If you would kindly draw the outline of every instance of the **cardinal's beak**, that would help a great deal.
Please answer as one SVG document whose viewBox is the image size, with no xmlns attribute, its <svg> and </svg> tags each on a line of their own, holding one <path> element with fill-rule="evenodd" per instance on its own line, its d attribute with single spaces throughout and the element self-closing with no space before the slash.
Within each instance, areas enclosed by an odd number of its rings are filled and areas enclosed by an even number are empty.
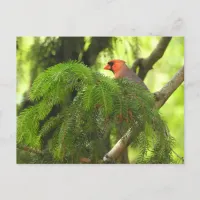
<svg viewBox="0 0 200 200">
<path fill-rule="evenodd" d="M 110 70 L 111 68 L 109 67 L 111 66 L 107 64 L 104 68 L 106 70 Z"/>
</svg>

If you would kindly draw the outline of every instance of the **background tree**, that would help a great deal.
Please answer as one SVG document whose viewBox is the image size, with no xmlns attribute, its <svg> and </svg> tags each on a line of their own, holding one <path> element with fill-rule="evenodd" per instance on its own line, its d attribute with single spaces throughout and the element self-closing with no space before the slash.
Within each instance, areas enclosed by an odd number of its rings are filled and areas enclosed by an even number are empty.
<svg viewBox="0 0 200 200">
<path fill-rule="evenodd" d="M 83 61 L 88 66 L 97 71 L 101 71 L 103 66 L 109 59 L 118 58 L 126 60 L 130 67 L 135 59 L 136 61 L 133 66 L 133 67 L 145 81 L 152 92 L 159 89 L 164 85 L 160 80 L 167 82 L 170 77 L 180 68 L 183 63 L 183 38 L 168 38 L 163 41 L 165 48 L 163 52 L 164 56 L 155 64 L 155 61 L 147 64 L 148 59 L 136 59 L 143 57 L 149 57 L 160 39 L 159 37 L 130 37 L 108 38 L 92 38 L 88 37 L 84 38 L 77 38 L 17 38 L 17 50 L 18 90 L 18 94 L 24 95 L 23 101 L 19 103 L 18 114 L 31 104 L 27 97 L 30 87 L 37 76 L 48 67 L 70 59 Z M 167 120 L 171 133 L 175 137 L 178 142 L 176 147 L 176 151 L 183 156 L 183 85 L 176 90 L 176 91 L 161 110 L 166 119 L 167 117 L 171 118 L 175 114 L 169 112 L 169 106 L 167 110 L 164 108 L 170 105 L 170 109 L 176 107 L 177 114 L 176 121 L 178 117 L 179 126 L 177 127 L 173 120 Z M 100 151 L 108 152 L 111 147 L 115 143 L 111 136 L 104 139 L 105 148 L 99 147 Z M 130 162 L 133 163 L 137 156 L 137 150 L 130 147 L 128 150 Z M 55 106 L 51 113 L 50 112 L 49 117 L 56 116 L 54 115 L 63 109 Z M 43 162 L 45 160 L 43 155 L 43 161 L 37 159 L 37 162 Z M 154 64 L 154 73 L 150 70 Z M 20 155 L 25 154 L 19 150 L 19 151 Z M 174 101 L 175 96 L 178 101 Z M 72 98 L 76 95 L 72 94 Z M 47 137 L 45 141 L 49 141 Z M 148 71 L 148 76 L 146 77 Z"/>
</svg>

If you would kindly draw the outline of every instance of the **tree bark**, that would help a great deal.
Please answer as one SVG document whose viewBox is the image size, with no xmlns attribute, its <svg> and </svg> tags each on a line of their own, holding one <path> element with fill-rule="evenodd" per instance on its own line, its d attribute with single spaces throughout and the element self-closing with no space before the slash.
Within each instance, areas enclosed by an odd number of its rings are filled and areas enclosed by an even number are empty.
<svg viewBox="0 0 200 200">
<path fill-rule="evenodd" d="M 168 99 L 172 94 L 179 86 L 183 81 L 184 79 L 184 65 L 175 75 L 161 90 L 155 93 L 154 94 L 156 101 L 156 108 L 161 108 Z"/>
<path fill-rule="evenodd" d="M 132 68 L 135 72 L 136 70 L 136 68 L 139 67 L 139 71 L 138 75 L 143 81 L 145 77 L 149 70 L 151 70 L 153 66 L 164 54 L 166 49 L 167 49 L 168 45 L 170 42 L 172 38 L 173 37 L 162 37 L 156 47 L 149 56 L 150 57 L 144 58 L 139 58 L 133 63 Z"/>
</svg>

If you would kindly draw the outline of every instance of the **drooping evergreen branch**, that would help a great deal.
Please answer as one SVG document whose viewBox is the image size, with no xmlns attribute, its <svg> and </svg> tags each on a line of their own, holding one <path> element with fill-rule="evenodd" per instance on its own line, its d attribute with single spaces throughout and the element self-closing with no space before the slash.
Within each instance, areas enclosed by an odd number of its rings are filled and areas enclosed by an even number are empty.
<svg viewBox="0 0 200 200">
<path fill-rule="evenodd" d="M 55 162 L 68 163 L 80 163 L 80 158 L 85 157 L 90 159 L 92 163 L 96 163 L 107 151 L 105 148 L 104 139 L 112 134 L 117 140 L 118 136 L 117 130 L 120 130 L 120 135 L 129 129 L 134 142 L 139 149 L 138 163 L 174 163 L 171 154 L 171 148 L 173 141 L 167 139 L 161 133 L 168 132 L 167 126 L 160 115 L 157 109 L 152 109 L 155 104 L 154 95 L 149 92 L 140 85 L 131 82 L 125 79 L 114 80 L 99 73 L 92 71 L 82 63 L 75 61 L 68 61 L 70 62 L 58 64 L 49 68 L 39 75 L 32 85 L 29 97 L 31 101 L 36 104 L 26 109 L 18 116 L 17 129 L 17 144 L 42 151 L 47 149 Z M 50 114 L 55 106 L 60 106 L 61 109 L 50 118 Z M 72 100 L 69 94 L 76 89 L 76 95 Z M 128 145 L 127 139 L 125 136 L 122 141 Z M 147 155 L 147 150 L 151 150 L 151 155 Z M 154 144 L 151 143 L 153 138 Z"/>
<path fill-rule="evenodd" d="M 165 103 L 168 99 L 173 93 L 181 84 L 184 80 L 184 67 L 182 67 L 167 84 L 159 91 L 155 93 L 154 94 L 156 102 L 155 103 L 155 108 L 160 109 Z M 113 147 L 103 158 L 104 162 L 112 163 L 113 162 L 122 154 L 131 142 L 131 133 L 130 128 L 126 133 Z M 177 154 L 177 153 L 172 150 L 175 155 L 184 161 L 184 159 Z"/>
<path fill-rule="evenodd" d="M 139 67 L 139 71 L 138 75 L 143 81 L 146 76 L 146 75 L 151 68 L 152 70 L 153 65 L 164 55 L 165 51 L 166 50 L 168 45 L 172 38 L 173 37 L 162 37 L 156 47 L 149 56 L 150 57 L 144 58 L 139 58 L 133 63 L 132 68 L 135 72 L 136 70 L 136 68 Z"/>
</svg>

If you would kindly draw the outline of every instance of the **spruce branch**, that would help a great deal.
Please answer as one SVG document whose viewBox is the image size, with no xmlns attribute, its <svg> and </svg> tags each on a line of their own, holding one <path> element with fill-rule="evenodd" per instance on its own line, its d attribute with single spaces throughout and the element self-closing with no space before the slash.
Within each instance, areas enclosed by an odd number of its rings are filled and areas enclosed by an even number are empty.
<svg viewBox="0 0 200 200">
<path fill-rule="evenodd" d="M 35 104 L 22 112 L 18 118 L 18 126 L 17 143 L 27 146 L 30 148 L 37 149 L 43 152 L 47 148 L 53 159 L 57 162 L 75 163 L 79 162 L 79 157 L 91 157 L 94 162 L 108 150 L 102 151 L 104 138 L 112 132 L 114 137 L 118 138 L 118 133 L 116 133 L 116 124 L 120 131 L 120 135 L 129 129 L 128 134 L 123 137 L 116 147 L 106 157 L 116 159 L 124 149 L 124 145 L 128 146 L 130 142 L 135 141 L 134 145 L 139 148 L 140 153 L 138 159 L 139 163 L 168 163 L 173 162 L 171 155 L 171 148 L 173 144 L 170 138 L 165 139 L 164 134 L 157 133 L 168 133 L 167 127 L 157 109 L 152 109 L 155 104 L 155 100 L 154 95 L 138 84 L 134 84 L 126 79 L 113 80 L 101 74 L 88 69 L 84 64 L 74 61 L 68 62 L 55 65 L 44 72 L 34 81 L 30 94 L 30 98 Z M 52 115 L 54 109 L 54 105 L 58 106 L 62 108 Z M 76 96 L 71 100 L 70 93 L 76 90 Z M 154 137 L 155 145 L 151 145 L 150 137 Z M 113 157 L 109 155 L 117 151 L 119 152 Z M 147 150 L 151 150 L 151 155 L 147 155 Z M 133 130 L 136 134 L 132 134 Z"/>
<path fill-rule="evenodd" d="M 139 67 L 139 71 L 138 75 L 143 81 L 145 77 L 149 70 L 151 70 L 154 64 L 164 55 L 165 51 L 166 50 L 168 45 L 172 38 L 173 37 L 162 37 L 156 47 L 149 56 L 150 57 L 144 58 L 139 58 L 133 63 L 132 68 L 135 72 L 136 70 L 136 68 Z"/>
<path fill-rule="evenodd" d="M 155 93 L 154 94 L 156 102 L 155 103 L 155 107 L 158 109 L 160 109 L 165 103 L 168 99 L 173 93 L 181 84 L 184 80 L 184 65 L 174 76 L 161 90 Z M 130 128 L 127 132 L 114 146 L 103 158 L 104 162 L 109 163 L 114 161 L 112 160 L 116 160 L 125 150 L 131 142 L 131 130 Z M 172 150 L 172 151 L 175 155 L 183 160 L 185 160 L 177 154 L 177 153 Z"/>
</svg>

